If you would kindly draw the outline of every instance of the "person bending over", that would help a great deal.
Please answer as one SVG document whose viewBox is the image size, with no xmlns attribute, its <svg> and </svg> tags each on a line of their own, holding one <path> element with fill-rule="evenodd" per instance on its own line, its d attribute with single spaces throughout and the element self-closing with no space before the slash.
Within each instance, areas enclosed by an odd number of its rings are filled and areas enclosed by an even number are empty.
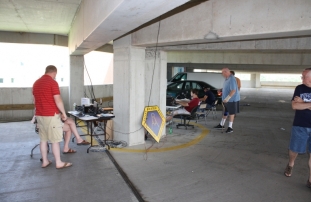
<svg viewBox="0 0 311 202">
<path fill-rule="evenodd" d="M 214 94 L 213 94 L 211 90 L 210 92 L 210 88 L 206 87 L 204 87 L 204 90 L 205 94 L 203 98 L 200 98 L 200 100 L 205 102 L 207 104 L 206 107 L 208 109 L 212 108 L 212 106 L 214 103 L 216 99 L 215 98 Z"/>
<path fill-rule="evenodd" d="M 170 115 L 166 117 L 166 122 L 168 122 L 176 115 L 180 115 L 184 114 L 189 115 L 191 114 L 192 109 L 198 106 L 200 101 L 198 97 L 198 91 L 197 89 L 193 89 L 191 90 L 191 94 L 192 100 L 190 102 L 182 101 L 175 101 L 179 104 L 183 106 L 183 108 L 176 110 Z"/>
</svg>

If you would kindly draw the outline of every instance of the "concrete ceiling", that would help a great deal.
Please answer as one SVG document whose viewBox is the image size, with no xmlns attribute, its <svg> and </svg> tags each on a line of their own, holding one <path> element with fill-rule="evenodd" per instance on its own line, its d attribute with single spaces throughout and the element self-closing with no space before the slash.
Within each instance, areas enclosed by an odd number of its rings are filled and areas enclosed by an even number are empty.
<svg viewBox="0 0 311 202">
<path fill-rule="evenodd" d="M 0 0 L 0 31 L 26 32 L 35 33 L 53 34 L 64 35 L 68 35 L 73 20 L 77 11 L 82 0 Z"/>
<path fill-rule="evenodd" d="M 27 33 L 31 33 L 54 34 L 68 36 L 73 22 L 80 7 L 82 0 L 0 0 L 0 31 L 5 31 Z M 164 18 L 186 9 L 206 1 L 208 0 L 190 0 L 187 4 L 174 10 L 169 13 L 165 14 Z M 146 26 L 159 20 L 155 18 L 150 21 L 142 21 L 141 25 Z M 119 37 L 124 33 L 133 31 L 134 28 L 124 31 Z M 135 4 L 135 1 L 123 1 L 129 4 Z M 109 3 L 109 1 L 104 1 L 101 3 Z M 118 24 L 122 24 L 122 22 L 117 22 Z M 92 3 L 96 4 L 96 1 Z M 113 0 L 110 4 L 114 2 Z"/>
<path fill-rule="evenodd" d="M 123 36 L 127 35 L 135 30 L 140 29 L 145 26 L 147 26 L 162 19 L 164 19 L 195 6 L 208 0 L 169 0 L 171 1 L 163 0 L 125 0 L 103 1 L 88 1 L 84 0 L 81 4 L 80 8 L 77 13 L 69 34 L 69 49 L 71 55 L 80 55 L 85 54 L 93 50 L 97 49 L 111 41 Z"/>
</svg>

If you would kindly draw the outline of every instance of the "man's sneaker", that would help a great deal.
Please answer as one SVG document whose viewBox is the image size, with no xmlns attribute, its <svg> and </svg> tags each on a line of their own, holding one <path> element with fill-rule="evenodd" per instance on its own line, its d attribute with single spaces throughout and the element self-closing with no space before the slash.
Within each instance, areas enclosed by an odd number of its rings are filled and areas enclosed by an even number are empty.
<svg viewBox="0 0 311 202">
<path fill-rule="evenodd" d="M 233 131 L 234 130 L 230 127 L 228 127 L 228 130 L 227 128 L 226 133 L 232 133 Z"/>
<path fill-rule="evenodd" d="M 213 128 L 218 129 L 223 129 L 225 127 L 223 126 L 222 126 L 219 124 Z"/>
</svg>

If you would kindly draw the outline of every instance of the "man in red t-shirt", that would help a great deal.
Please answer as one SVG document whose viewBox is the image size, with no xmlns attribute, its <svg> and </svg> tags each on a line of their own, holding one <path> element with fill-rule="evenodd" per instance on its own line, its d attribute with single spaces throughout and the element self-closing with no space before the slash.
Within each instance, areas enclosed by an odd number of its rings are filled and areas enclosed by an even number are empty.
<svg viewBox="0 0 311 202">
<path fill-rule="evenodd" d="M 60 147 L 59 142 L 61 142 L 63 137 L 63 131 L 61 119 L 66 122 L 67 116 L 65 112 L 64 105 L 60 93 L 58 84 L 55 80 L 57 72 L 57 67 L 50 65 L 46 67 L 45 74 L 34 83 L 33 88 L 33 93 L 36 111 L 37 125 L 39 129 L 40 143 L 40 149 L 42 157 L 42 168 L 49 166 L 52 162 L 48 160 L 47 153 L 48 149 L 47 147 L 47 143 L 49 140 L 52 144 L 52 149 L 53 153 L 56 163 L 56 168 L 64 168 L 72 166 L 72 163 L 66 162 L 61 161 L 60 154 Z"/>
<path fill-rule="evenodd" d="M 191 94 L 192 100 L 189 102 L 181 101 L 177 102 L 176 100 L 176 102 L 184 107 L 184 108 L 179 109 L 174 111 L 172 115 L 166 117 L 166 122 L 170 121 L 175 115 L 186 114 L 191 114 L 192 109 L 198 106 L 200 101 L 198 97 L 198 91 L 197 89 L 193 89 L 191 90 Z"/>
</svg>

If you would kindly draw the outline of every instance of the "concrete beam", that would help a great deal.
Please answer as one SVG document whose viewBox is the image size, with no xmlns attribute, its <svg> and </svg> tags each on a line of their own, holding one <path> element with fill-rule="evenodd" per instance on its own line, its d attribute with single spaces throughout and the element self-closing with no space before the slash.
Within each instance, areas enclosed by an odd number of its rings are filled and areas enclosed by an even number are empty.
<svg viewBox="0 0 311 202">
<path fill-rule="evenodd" d="M 195 50 L 206 50 L 213 51 L 226 50 L 259 51 L 264 50 L 281 52 L 282 51 L 311 51 L 311 37 L 297 37 L 295 38 L 272 39 L 260 40 L 242 41 L 226 42 L 195 44 L 184 45 L 166 46 L 158 47 L 157 50 L 164 50 L 168 51 L 173 50 L 188 50 L 186 51 Z"/>
<path fill-rule="evenodd" d="M 60 35 L 52 34 L 42 34 L 34 33 L 14 32 L 10 32 L 0 31 L 0 42 L 9 43 L 16 43 L 35 44 L 41 44 L 52 45 L 63 46 L 67 47 L 68 45 L 68 38 L 69 37 Z"/>
<path fill-rule="evenodd" d="M 276 52 L 254 52 L 256 53 L 248 52 L 226 51 L 210 52 L 212 51 L 169 51 L 167 54 L 167 63 L 207 63 L 211 64 L 215 63 L 222 64 L 243 64 L 256 65 L 254 64 L 263 65 L 295 65 L 299 66 L 304 65 L 311 65 L 311 54 L 302 52 L 301 53 L 293 52 L 280 52 L 282 53 Z"/>
<path fill-rule="evenodd" d="M 104 52 L 113 53 L 113 45 L 109 44 L 106 44 L 102 46 L 95 50 L 96 51 Z"/>
<path fill-rule="evenodd" d="M 205 43 L 209 43 L 231 41 L 276 38 L 306 36 L 311 36 L 311 1 L 307 0 L 260 0 L 238 0 L 234 1 L 230 0 L 210 0 L 161 21 L 160 34 L 158 44 L 162 46 L 167 45 Z M 158 30 L 158 23 L 155 23 L 139 30 L 132 35 L 133 39 L 133 45 L 149 47 L 156 45 L 156 39 L 155 34 Z"/>
<path fill-rule="evenodd" d="M 83 55 L 102 46 L 110 41 L 115 39 L 151 20 L 187 2 L 189 0 L 172 0 L 168 1 L 164 0 L 154 0 L 150 1 L 142 0 L 116 0 L 112 1 L 104 0 L 84 0 L 81 4 L 80 8 L 77 12 L 76 16 L 69 34 L 69 44 L 70 54 L 75 55 Z"/>
<path fill-rule="evenodd" d="M 309 65 L 274 65 L 252 64 L 230 64 L 226 63 L 220 64 L 210 64 L 190 63 L 169 63 L 167 64 L 168 68 L 177 67 L 185 67 L 187 71 L 191 72 L 195 69 L 206 69 L 210 70 L 221 71 L 222 68 L 227 67 L 230 69 L 240 72 L 251 73 L 295 73 L 299 74 L 301 73 L 303 69 L 308 68 L 311 66 Z M 173 75 L 169 74 L 167 78 L 171 78 Z"/>
</svg>

